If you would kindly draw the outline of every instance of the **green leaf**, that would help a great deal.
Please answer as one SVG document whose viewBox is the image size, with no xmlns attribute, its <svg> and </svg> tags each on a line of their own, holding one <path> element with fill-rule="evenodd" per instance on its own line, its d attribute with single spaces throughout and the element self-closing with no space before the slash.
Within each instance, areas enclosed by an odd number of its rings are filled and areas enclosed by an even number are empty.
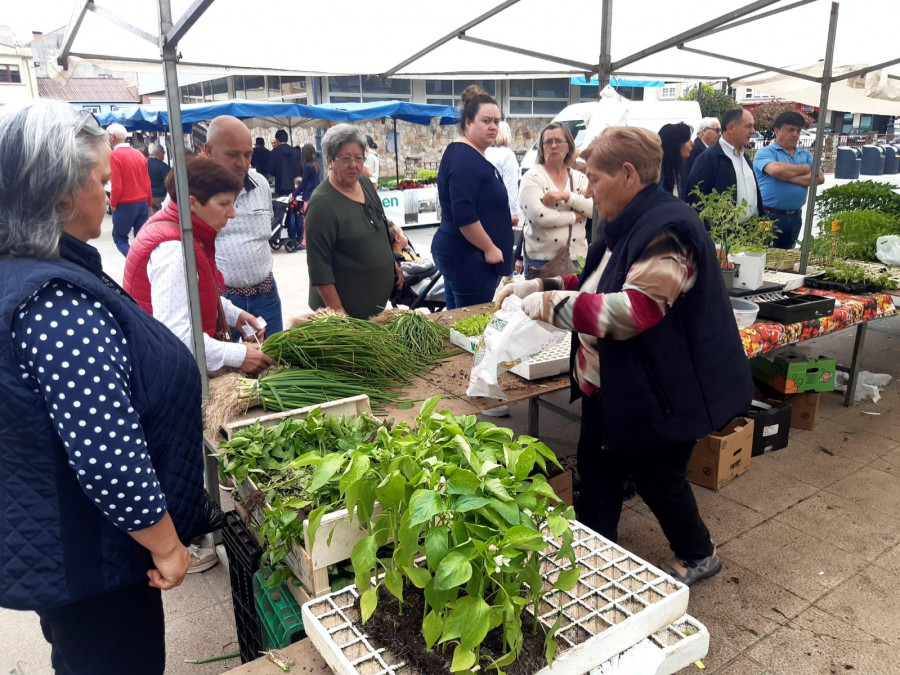
<svg viewBox="0 0 900 675">
<path fill-rule="evenodd" d="M 410 525 L 414 526 L 428 522 L 443 510 L 440 494 L 432 490 L 419 489 L 415 491 L 410 499 L 409 508 L 411 515 Z"/>
<path fill-rule="evenodd" d="M 355 582 L 359 590 L 368 589 L 371 584 L 371 576 L 377 562 L 376 555 L 377 549 L 374 536 L 368 536 L 357 542 L 354 546 L 351 555 L 351 561 L 355 576 Z"/>
<path fill-rule="evenodd" d="M 332 453 L 325 456 L 319 464 L 314 472 L 308 488 L 310 494 L 314 493 L 322 487 L 339 471 L 345 460 L 344 456 L 338 453 Z"/>
<path fill-rule="evenodd" d="M 480 479 L 472 472 L 468 470 L 460 468 L 456 468 L 450 476 L 447 485 L 447 491 L 449 494 L 462 495 L 474 495 L 481 485 Z"/>
<path fill-rule="evenodd" d="M 427 399 L 423 404 L 417 419 L 424 420 L 430 418 L 435 411 L 441 399 L 441 396 L 435 396 Z"/>
<path fill-rule="evenodd" d="M 389 567 L 385 572 L 383 579 L 383 582 L 388 591 L 402 603 L 403 601 L 403 578 L 401 572 L 395 568 Z"/>
<path fill-rule="evenodd" d="M 477 456 L 473 452 L 467 439 L 462 434 L 456 434 L 453 439 L 454 444 L 459 450 L 462 456 L 473 470 L 474 469 L 476 473 L 480 470 L 480 463 Z"/>
<path fill-rule="evenodd" d="M 579 580 L 581 571 L 580 567 L 572 567 L 572 568 L 565 570 L 560 573 L 554 586 L 555 589 L 566 591 L 572 590 L 577 584 Z"/>
<path fill-rule="evenodd" d="M 548 517 L 548 525 L 554 536 L 558 537 L 562 535 L 565 531 L 569 529 L 569 522 L 564 518 L 555 514 L 550 514 Z"/>
<path fill-rule="evenodd" d="M 440 642 L 445 642 L 451 639 L 460 638 L 460 645 L 468 649 L 475 649 L 484 639 L 489 629 L 491 608 L 481 596 L 467 596 L 458 599 L 453 609 L 445 622 L 445 629 Z"/>
<path fill-rule="evenodd" d="M 370 465 L 370 458 L 361 452 L 354 452 L 349 465 L 340 479 L 339 484 L 339 488 L 342 492 L 346 491 L 348 486 L 360 480 L 368 470 Z"/>
<path fill-rule="evenodd" d="M 498 478 L 492 478 L 485 481 L 484 486 L 485 489 L 503 502 L 510 502 L 514 500 Z"/>
<path fill-rule="evenodd" d="M 563 618 L 563 614 L 561 611 L 550 630 L 545 637 L 545 657 L 548 664 L 551 668 L 557 649 L 557 645 L 555 639 L 555 635 L 559 629 Z"/>
<path fill-rule="evenodd" d="M 471 669 L 477 660 L 474 652 L 463 648 L 461 644 L 455 648 L 453 658 L 450 669 L 453 672 L 465 671 Z"/>
<path fill-rule="evenodd" d="M 410 409 L 414 406 L 414 401 L 410 400 L 404 400 L 396 404 L 396 409 L 405 410 Z"/>
<path fill-rule="evenodd" d="M 511 525 L 518 525 L 521 519 L 521 514 L 518 507 L 515 503 L 504 503 L 497 499 L 492 499 L 490 505 L 505 521 Z"/>
<path fill-rule="evenodd" d="M 429 571 L 424 568 L 412 566 L 405 566 L 403 569 L 407 576 L 415 587 L 422 589 L 424 589 L 432 577 Z"/>
<path fill-rule="evenodd" d="M 405 495 L 405 489 L 407 481 L 399 471 L 395 471 L 386 477 L 376 489 L 376 495 L 378 500 L 385 509 L 392 509 L 399 505 Z"/>
<path fill-rule="evenodd" d="M 309 539 L 310 553 L 311 553 L 314 546 L 315 539 L 322 517 L 327 511 L 330 505 L 323 505 L 310 512 L 308 518 L 308 526 L 307 530 Z"/>
<path fill-rule="evenodd" d="M 448 536 L 447 530 L 443 528 L 430 528 L 426 536 L 425 543 L 426 558 L 429 567 L 433 569 L 437 568 L 441 561 L 447 554 L 449 549 Z"/>
<path fill-rule="evenodd" d="M 533 528 L 521 525 L 517 525 L 510 528 L 506 533 L 501 543 L 502 548 L 508 547 L 518 550 L 541 551 L 546 548 L 546 544 L 541 533 Z"/>
<path fill-rule="evenodd" d="M 465 556 L 457 552 L 451 552 L 440 562 L 435 575 L 435 590 L 446 590 L 466 583 L 472 575 L 472 566 Z"/>
<path fill-rule="evenodd" d="M 448 604 L 455 599 L 459 591 L 458 587 L 445 591 L 436 590 L 434 587 L 435 580 L 432 578 L 426 586 L 424 590 L 424 596 L 429 607 L 439 612 L 443 612 Z"/>
<path fill-rule="evenodd" d="M 491 503 L 491 500 L 486 498 L 472 495 L 464 495 L 452 504 L 452 510 L 456 513 L 463 513 L 477 509 L 487 505 Z"/>
<path fill-rule="evenodd" d="M 424 617 L 422 628 L 422 632 L 426 642 L 426 647 L 429 651 L 439 638 L 443 630 L 443 622 L 439 615 L 433 609 Z"/>
<path fill-rule="evenodd" d="M 362 623 L 364 623 L 368 620 L 375 610 L 377 606 L 377 588 L 371 588 L 363 592 L 360 598 L 360 603 L 362 619 Z"/>
</svg>

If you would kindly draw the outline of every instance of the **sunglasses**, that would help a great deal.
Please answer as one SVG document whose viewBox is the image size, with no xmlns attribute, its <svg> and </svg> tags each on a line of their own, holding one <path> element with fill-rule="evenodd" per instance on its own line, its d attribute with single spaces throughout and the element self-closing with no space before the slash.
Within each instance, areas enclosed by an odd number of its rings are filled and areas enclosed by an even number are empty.
<svg viewBox="0 0 900 675">
<path fill-rule="evenodd" d="M 90 127 L 99 130 L 103 130 L 95 114 L 91 111 L 87 109 L 83 109 L 80 111 L 81 119 L 74 132 L 76 136 L 84 129 Z"/>
</svg>

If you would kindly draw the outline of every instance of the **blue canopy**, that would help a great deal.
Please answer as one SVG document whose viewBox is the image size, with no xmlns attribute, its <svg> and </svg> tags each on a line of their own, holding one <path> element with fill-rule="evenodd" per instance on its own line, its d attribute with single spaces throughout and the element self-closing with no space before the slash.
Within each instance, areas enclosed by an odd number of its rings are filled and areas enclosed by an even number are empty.
<svg viewBox="0 0 900 675">
<path fill-rule="evenodd" d="M 666 82 L 657 80 L 643 80 L 627 78 L 620 78 L 615 76 L 611 76 L 609 85 L 613 87 L 664 87 Z M 571 85 L 588 86 L 599 86 L 598 76 L 594 75 L 588 80 L 582 76 L 571 78 Z"/>
<path fill-rule="evenodd" d="M 187 134 L 190 130 L 188 124 L 213 119 L 220 115 L 229 115 L 244 119 L 256 117 L 318 119 L 336 122 L 353 122 L 383 117 L 390 117 L 419 124 L 430 124 L 432 118 L 438 118 L 441 124 L 454 124 L 458 119 L 458 112 L 452 106 L 421 104 L 397 101 L 382 101 L 362 103 L 336 103 L 316 105 L 242 100 L 236 99 L 222 102 L 187 104 L 182 106 L 182 120 Z M 132 130 L 150 130 L 163 131 L 168 129 L 168 113 L 165 109 L 149 106 L 141 106 L 131 109 L 106 113 L 99 118 L 103 126 L 117 122 Z"/>
</svg>

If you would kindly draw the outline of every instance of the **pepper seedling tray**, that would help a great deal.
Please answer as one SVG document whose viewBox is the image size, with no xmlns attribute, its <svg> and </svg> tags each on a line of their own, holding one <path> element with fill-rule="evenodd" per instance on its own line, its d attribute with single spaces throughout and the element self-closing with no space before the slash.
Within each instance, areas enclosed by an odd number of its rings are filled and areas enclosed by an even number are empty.
<svg viewBox="0 0 900 675">
<path fill-rule="evenodd" d="M 660 633 L 657 645 L 663 648 L 675 644 L 675 638 L 664 633 L 668 626 L 684 616 L 688 602 L 689 589 L 658 569 L 577 522 L 572 520 L 576 563 L 582 570 L 580 581 L 571 592 L 550 590 L 558 574 L 572 563 L 553 561 L 560 543 L 545 529 L 546 548 L 542 554 L 542 575 L 547 593 L 539 604 L 539 620 L 548 631 L 562 612 L 563 617 L 557 635 L 558 651 L 552 667 L 544 667 L 536 675 L 584 674 L 644 639 Z M 355 586 L 312 600 L 301 607 L 308 636 L 334 672 L 340 675 L 414 675 L 414 668 L 369 637 L 358 623 L 357 602 L 359 595 Z"/>
</svg>

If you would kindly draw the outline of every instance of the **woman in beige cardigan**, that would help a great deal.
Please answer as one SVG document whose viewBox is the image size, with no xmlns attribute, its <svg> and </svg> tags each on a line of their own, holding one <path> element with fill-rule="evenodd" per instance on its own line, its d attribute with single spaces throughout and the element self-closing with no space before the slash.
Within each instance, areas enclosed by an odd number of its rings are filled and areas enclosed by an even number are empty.
<svg viewBox="0 0 900 675">
<path fill-rule="evenodd" d="M 585 174 L 569 167 L 575 153 L 575 145 L 569 130 L 563 125 L 552 123 L 542 129 L 538 145 L 537 164 L 522 177 L 519 193 L 520 212 L 524 219 L 524 269 L 526 278 L 532 278 L 536 269 L 542 267 L 562 250 L 568 250 L 569 257 L 573 262 L 587 254 L 585 225 L 592 212 L 593 202 L 582 194 L 588 183 Z"/>
</svg>

